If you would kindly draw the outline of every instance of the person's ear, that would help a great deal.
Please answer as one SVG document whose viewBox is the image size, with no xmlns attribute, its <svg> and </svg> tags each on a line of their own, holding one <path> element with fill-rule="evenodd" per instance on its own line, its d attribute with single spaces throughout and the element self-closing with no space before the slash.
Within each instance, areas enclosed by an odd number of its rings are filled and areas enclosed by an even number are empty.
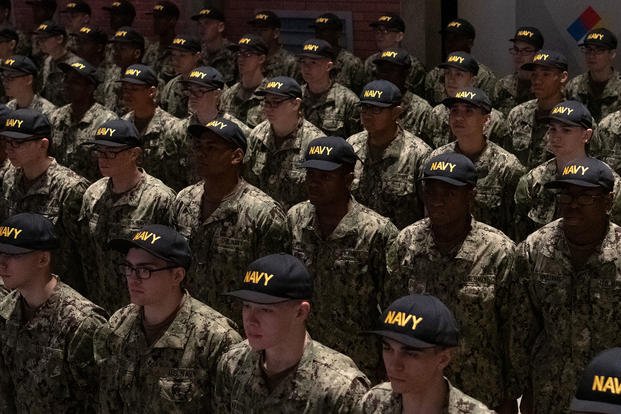
<svg viewBox="0 0 621 414">
<path fill-rule="evenodd" d="M 142 53 L 140 49 L 137 48 L 132 51 L 133 56 L 136 61 L 139 61 Z"/>
<path fill-rule="evenodd" d="M 565 85 L 567 83 L 568 79 L 569 76 L 567 71 L 563 71 L 561 74 L 560 80 L 563 85 Z"/>
<path fill-rule="evenodd" d="M 225 29 L 225 25 L 224 22 L 218 22 L 217 27 L 219 33 L 223 33 Z"/>
<path fill-rule="evenodd" d="M 310 313 L 311 307 L 311 306 L 309 301 L 305 300 L 301 301 L 297 309 L 296 318 L 305 321 L 308 319 Z"/>
<path fill-rule="evenodd" d="M 453 354 L 453 350 L 452 348 L 449 348 L 438 351 L 438 367 L 440 371 L 443 371 L 449 364 L 452 359 Z"/>
<path fill-rule="evenodd" d="M 186 272 L 184 268 L 180 267 L 173 269 L 173 279 L 174 285 L 175 287 L 179 287 L 184 279 L 185 279 Z"/>
<path fill-rule="evenodd" d="M 589 143 L 593 135 L 593 129 L 589 128 L 585 130 L 583 136 L 583 141 L 585 144 Z"/>
<path fill-rule="evenodd" d="M 396 37 L 396 41 L 399 43 L 403 40 L 404 36 L 404 32 L 398 32 Z"/>
<path fill-rule="evenodd" d="M 244 156 L 244 151 L 240 148 L 236 148 L 232 153 L 231 160 L 231 164 L 234 165 L 241 165 L 243 164 Z"/>
<path fill-rule="evenodd" d="M 51 264 L 51 253 L 47 251 L 41 251 L 38 256 L 37 265 L 38 268 L 46 268 L 50 266 Z"/>
<path fill-rule="evenodd" d="M 276 28 L 273 30 L 272 37 L 275 41 L 276 40 L 280 37 L 280 29 L 278 28 Z"/>
<path fill-rule="evenodd" d="M 403 109 L 401 105 L 396 105 L 398 106 L 393 107 L 391 113 L 393 121 L 394 120 L 397 121 L 403 112 Z"/>
</svg>

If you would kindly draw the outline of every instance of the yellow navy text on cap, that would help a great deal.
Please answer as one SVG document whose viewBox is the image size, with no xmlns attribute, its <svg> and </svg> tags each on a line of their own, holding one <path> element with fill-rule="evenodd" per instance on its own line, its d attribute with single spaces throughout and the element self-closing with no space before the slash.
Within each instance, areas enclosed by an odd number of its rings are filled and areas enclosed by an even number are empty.
<svg viewBox="0 0 621 414">
<path fill-rule="evenodd" d="M 4 226 L 0 226 L 0 236 L 9 238 L 18 239 L 19 236 L 23 230 L 12 227 Z"/>
<path fill-rule="evenodd" d="M 206 124 L 207 127 L 216 127 L 220 129 L 221 130 L 228 126 L 229 125 L 221 121 L 215 120 L 213 120 Z"/>
<path fill-rule="evenodd" d="M 453 21 L 448 24 L 448 27 L 455 27 L 457 28 L 461 26 L 461 23 L 456 21 Z"/>
<path fill-rule="evenodd" d="M 303 50 L 308 51 L 317 51 L 319 48 L 319 46 L 314 44 L 306 44 L 305 46 L 304 44 Z"/>
<path fill-rule="evenodd" d="M 250 38 L 244 38 L 246 37 L 242 38 L 241 38 L 238 43 L 241 44 L 250 44 L 251 40 Z"/>
<path fill-rule="evenodd" d="M 87 34 L 91 32 L 92 30 L 91 28 L 84 26 L 80 28 L 79 32 L 82 33 L 87 33 Z"/>
<path fill-rule="evenodd" d="M 181 38 L 175 38 L 172 43 L 173 44 L 175 44 L 182 45 L 186 43 L 186 40 Z"/>
<path fill-rule="evenodd" d="M 604 36 L 604 34 L 600 33 L 592 33 L 587 36 L 587 40 L 603 40 Z"/>
<path fill-rule="evenodd" d="M 579 165 L 569 165 L 564 167 L 562 176 L 563 175 L 574 175 L 579 174 L 583 176 L 584 176 L 587 171 L 588 171 L 590 167 L 586 167 Z"/>
<path fill-rule="evenodd" d="M 541 54 L 537 54 L 533 59 L 533 61 L 538 61 L 542 60 L 545 61 L 549 58 L 549 54 L 539 53 Z"/>
<path fill-rule="evenodd" d="M 377 90 L 365 90 L 363 93 L 363 97 L 366 98 L 370 98 L 368 97 L 375 98 L 381 98 L 381 96 L 383 93 L 383 91 Z"/>
<path fill-rule="evenodd" d="M 83 64 L 79 62 L 75 62 L 71 64 L 71 67 L 81 70 L 83 70 L 86 66 Z"/>
<path fill-rule="evenodd" d="M 135 76 L 139 76 L 142 71 L 137 69 L 132 68 L 128 68 L 125 72 L 125 75 Z"/>
<path fill-rule="evenodd" d="M 153 244 L 162 237 L 158 236 L 154 233 L 146 231 L 142 231 L 140 232 L 139 232 L 134 235 L 132 240 L 140 240 L 148 242 L 151 239 L 150 243 Z"/>
<path fill-rule="evenodd" d="M 154 6 L 153 10 L 156 11 L 162 11 L 164 10 L 164 6 L 160 4 L 158 4 Z"/>
<path fill-rule="evenodd" d="M 207 15 L 211 13 L 211 9 L 203 9 L 198 13 L 201 15 Z"/>
<path fill-rule="evenodd" d="M 7 59 L 4 62 L 5 65 L 12 66 L 15 62 L 15 60 L 11 58 Z"/>
<path fill-rule="evenodd" d="M 462 63 L 464 62 L 464 58 L 459 56 L 449 56 L 447 60 L 449 62 L 455 62 Z"/>
<path fill-rule="evenodd" d="M 265 272 L 253 271 L 247 271 L 244 278 L 244 283 L 248 283 L 259 284 L 261 281 L 266 287 L 270 281 L 274 276 L 274 274 L 269 274 Z"/>
<path fill-rule="evenodd" d="M 461 91 L 456 93 L 455 98 L 459 98 L 472 99 L 476 96 L 476 93 L 475 92 L 465 91 Z"/>
<path fill-rule="evenodd" d="M 448 168 L 450 172 L 453 172 L 456 165 L 456 164 L 448 162 L 440 161 L 436 161 L 431 164 L 430 169 L 432 171 L 438 171 L 436 170 L 446 171 Z"/>
<path fill-rule="evenodd" d="M 387 57 L 397 58 L 398 52 L 390 51 L 383 51 L 381 55 L 382 58 Z"/>
<path fill-rule="evenodd" d="M 392 20 L 392 17 L 390 16 L 382 16 L 377 20 L 380 21 L 384 21 L 388 22 L 388 21 Z"/>
<path fill-rule="evenodd" d="M 260 20 L 267 20 L 269 16 L 268 15 L 259 13 L 260 14 L 255 15 L 255 19 Z"/>
<path fill-rule="evenodd" d="M 96 136 L 108 136 L 112 137 L 116 129 L 109 128 L 103 127 L 99 127 L 96 132 Z"/>
<path fill-rule="evenodd" d="M 558 113 L 570 115 L 570 114 L 575 110 L 570 108 L 562 106 L 557 106 L 553 108 L 552 113 L 553 114 L 558 114 Z"/>
<path fill-rule="evenodd" d="M 46 24 L 40 24 L 37 29 L 38 30 L 46 30 L 48 27 L 48 25 Z"/>
<path fill-rule="evenodd" d="M 266 84 L 266 88 L 275 89 L 279 89 L 284 85 L 282 84 L 284 83 L 275 81 L 271 81 Z"/>
<path fill-rule="evenodd" d="M 518 37 L 533 37 L 534 35 L 534 33 L 530 31 L 526 30 L 519 30 L 517 34 Z"/>
<path fill-rule="evenodd" d="M 8 118 L 5 123 L 5 126 L 8 127 L 14 128 L 17 127 L 18 129 L 21 128 L 22 124 L 23 124 L 23 120 L 11 118 Z"/>
<path fill-rule="evenodd" d="M 620 395 L 621 393 L 621 381 L 619 377 L 610 377 L 595 375 L 593 379 L 592 390 L 600 392 L 608 392 L 613 394 Z"/>
<path fill-rule="evenodd" d="M 189 78 L 199 78 L 203 79 L 207 74 L 203 72 L 199 71 L 192 71 L 190 74 Z"/>
<path fill-rule="evenodd" d="M 315 20 L 316 23 L 325 23 L 329 22 L 329 19 L 325 17 L 320 17 Z"/>
<path fill-rule="evenodd" d="M 76 8 L 77 6 L 77 4 L 72 2 L 73 3 L 68 3 L 66 6 L 66 8 L 70 9 L 71 8 Z"/>
<path fill-rule="evenodd" d="M 111 7 L 120 7 L 121 5 L 121 3 L 119 2 L 113 2 Z"/>
<path fill-rule="evenodd" d="M 325 151 L 326 155 L 330 155 L 330 154 L 333 149 L 333 147 L 325 146 L 311 146 L 308 151 L 309 155 L 313 155 L 318 154 L 323 155 Z"/>
<path fill-rule="evenodd" d="M 115 37 L 125 37 L 127 35 L 127 31 L 118 31 L 115 33 Z"/>
<path fill-rule="evenodd" d="M 412 324 L 412 330 L 415 330 L 421 321 L 422 323 L 423 317 L 416 317 L 415 315 L 399 311 L 388 311 L 386 317 L 384 321 L 385 324 L 395 325 L 399 325 L 401 327 L 405 327 L 410 321 Z"/>
</svg>

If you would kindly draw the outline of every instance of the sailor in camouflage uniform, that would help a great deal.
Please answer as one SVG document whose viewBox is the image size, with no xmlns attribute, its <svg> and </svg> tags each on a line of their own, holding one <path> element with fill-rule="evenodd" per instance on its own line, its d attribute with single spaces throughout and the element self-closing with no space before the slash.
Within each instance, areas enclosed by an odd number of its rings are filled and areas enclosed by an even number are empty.
<svg viewBox="0 0 621 414">
<path fill-rule="evenodd" d="M 482 90 L 475 88 L 464 88 L 457 91 L 454 98 L 448 98 L 443 102 L 450 110 L 449 120 L 452 133 L 456 136 L 456 140 L 437 149 L 431 153 L 431 157 L 445 153 L 456 152 L 465 155 L 473 161 L 477 170 L 478 180 L 477 190 L 473 206 L 473 215 L 475 219 L 501 230 L 510 237 L 514 237 L 516 231 L 514 218 L 515 208 L 513 195 L 519 179 L 526 171 L 515 156 L 487 139 L 484 132 L 485 125 L 489 122 L 491 103 L 488 96 Z"/>
<path fill-rule="evenodd" d="M 448 23 L 443 31 L 445 37 L 444 50 L 447 55 L 454 52 L 461 52 L 470 53 L 472 48 L 476 33 L 474 28 L 471 23 L 464 19 L 458 18 Z M 439 67 L 435 67 L 426 74 L 425 81 L 425 97 L 433 107 L 441 102 L 447 97 L 444 86 L 443 72 Z M 493 91 L 497 79 L 491 69 L 479 62 L 479 72 L 474 86 L 485 91 L 489 96 Z"/>
<path fill-rule="evenodd" d="M 547 183 L 547 187 L 560 189 L 557 200 L 560 210 L 561 218 L 548 224 L 530 235 L 517 249 L 517 256 L 513 274 L 509 306 L 511 310 L 511 334 L 509 338 L 511 361 L 511 375 L 515 388 L 514 394 L 524 393 L 523 401 L 530 400 L 532 407 L 521 412 L 566 413 L 580 374 L 592 357 L 603 350 L 619 345 L 621 286 L 621 228 L 610 222 L 608 213 L 611 209 L 614 180 L 611 168 L 593 157 L 567 163 L 554 181 Z"/>
<path fill-rule="evenodd" d="M 324 344 L 350 356 L 369 377 L 375 379 L 379 377 L 382 371 L 379 356 L 379 344 L 376 340 L 361 341 L 357 334 L 360 329 L 371 329 L 374 320 L 379 316 L 379 304 L 383 303 L 382 292 L 386 274 L 385 253 L 387 246 L 397 234 L 397 229 L 388 219 L 359 203 L 350 194 L 357 158 L 352 146 L 340 137 L 321 137 L 310 142 L 302 165 L 306 170 L 306 185 L 309 200 L 293 206 L 288 212 L 287 217 L 293 237 L 293 254 L 304 262 L 315 279 L 315 299 L 313 317 L 309 324 L 310 331 Z"/>
<path fill-rule="evenodd" d="M 76 53 L 78 46 L 79 40 L 77 36 L 81 27 L 87 26 L 90 22 L 91 18 L 91 9 L 88 3 L 82 0 L 73 0 L 66 3 L 65 8 L 59 11 L 61 14 L 65 14 L 66 18 L 65 28 L 67 32 L 67 50 Z"/>
<path fill-rule="evenodd" d="M 305 42 L 299 55 L 302 76 L 306 83 L 303 87 L 303 110 L 305 118 L 320 129 L 327 135 L 347 137 L 361 130 L 357 106 L 358 98 L 353 92 L 331 78 L 330 72 L 334 64 L 334 50 L 328 42 L 318 39 L 310 39 Z"/>
<path fill-rule="evenodd" d="M 103 31 L 91 26 L 82 26 L 76 34 L 77 42 L 77 46 L 76 55 L 87 61 L 96 68 L 96 76 L 100 83 L 95 92 L 95 100 L 101 104 L 105 103 L 104 85 L 106 84 L 108 76 L 113 76 L 114 71 L 118 69 L 114 63 L 105 61 L 105 50 L 108 43 L 108 37 Z"/>
<path fill-rule="evenodd" d="M 110 3 L 110 6 L 105 6 L 101 8 L 108 13 L 109 28 L 111 33 L 116 33 L 122 28 L 132 27 L 136 15 L 136 11 L 131 1 L 127 0 L 115 0 Z M 104 56 L 106 64 L 114 64 L 114 44 L 108 43 Z"/>
<path fill-rule="evenodd" d="M 447 375 L 459 388 L 494 408 L 511 403 L 505 400 L 507 387 L 504 376 L 506 349 L 504 343 L 503 329 L 507 314 L 502 305 L 506 299 L 507 281 L 514 256 L 515 245 L 510 239 L 497 229 L 476 220 L 470 213 L 477 190 L 477 172 L 474 163 L 462 154 L 446 153 L 431 158 L 425 165 L 423 177 L 423 197 L 429 217 L 419 221 L 403 229 L 387 252 L 387 266 L 389 274 L 385 283 L 385 297 L 392 299 L 406 293 L 427 293 L 437 296 L 453 309 L 461 328 L 462 338 L 455 360 Z"/>
<path fill-rule="evenodd" d="M 228 47 L 236 52 L 235 56 L 239 73 L 239 81 L 229 88 L 223 91 L 220 100 L 219 106 L 222 111 L 227 112 L 239 119 L 252 129 L 265 119 L 262 106 L 262 97 L 255 93 L 264 83 L 263 67 L 266 61 L 268 50 L 268 46 L 260 36 L 252 34 L 248 34 L 241 37 L 237 44 Z"/>
<path fill-rule="evenodd" d="M 190 268 L 189 288 L 197 298 L 232 319 L 239 321 L 239 312 L 232 307 L 232 302 L 219 294 L 224 290 L 230 290 L 235 284 L 235 278 L 242 273 L 248 264 L 262 255 L 290 249 L 290 237 L 285 215 L 278 203 L 257 188 L 249 184 L 240 177 L 244 155 L 247 145 L 243 132 L 232 122 L 223 118 L 217 118 L 205 125 L 193 124 L 188 127 L 188 132 L 191 136 L 193 162 L 201 181 L 182 190 L 177 196 L 172 215 L 172 221 L 180 233 L 189 239 L 194 259 Z"/>
<path fill-rule="evenodd" d="M 621 74 L 613 67 L 618 42 L 616 36 L 609 30 L 605 28 L 597 28 L 588 32 L 583 41 L 579 44 L 585 56 L 585 61 L 588 71 L 575 77 L 569 81 L 565 88 L 565 96 L 582 102 L 589 110 L 597 123 L 608 115 L 621 109 Z"/>
<path fill-rule="evenodd" d="M 113 238 L 125 237 L 145 224 L 168 224 L 175 195 L 171 189 L 139 167 L 138 163 L 142 150 L 138 132 L 132 123 L 126 120 L 114 119 L 100 125 L 91 138 L 88 148 L 96 158 L 99 169 L 103 178 L 91 185 L 84 194 L 78 222 L 84 243 L 82 264 L 84 274 L 90 275 L 87 287 L 87 296 L 106 309 L 112 312 L 128 304 L 124 280 L 113 277 L 115 270 L 114 266 L 121 260 L 119 255 L 106 249 L 107 242 Z"/>
<path fill-rule="evenodd" d="M 543 47 L 544 39 L 540 31 L 534 27 L 523 26 L 517 29 L 514 36 L 511 40 L 513 46 L 508 50 L 512 57 L 514 68 L 514 73 L 505 76 L 497 80 L 492 97 L 491 95 L 493 105 L 507 117 L 511 109 L 520 104 L 529 100 L 536 99 L 531 89 L 530 72 L 521 69 L 521 66 L 532 61 L 537 52 Z"/>
<path fill-rule="evenodd" d="M 96 68 L 86 61 L 77 57 L 71 65 L 64 63 L 59 64 L 60 69 L 65 72 L 64 91 L 68 98 L 69 103 L 53 112 L 50 118 L 52 126 L 52 153 L 58 162 L 91 181 L 96 181 L 100 176 L 96 163 L 92 160 L 88 151 L 82 144 L 92 140 L 96 130 L 102 123 L 118 117 L 114 113 L 95 101 L 94 92 L 100 80 L 96 77 Z"/>
<path fill-rule="evenodd" d="M 396 299 L 384 312 L 377 330 L 367 332 L 381 336 L 383 344 L 383 358 L 389 381 L 375 386 L 362 397 L 355 410 L 355 414 L 398 414 L 416 411 L 421 412 L 440 412 L 450 414 L 490 414 L 495 413 L 482 403 L 467 395 L 450 383 L 443 373 L 451 362 L 460 335 L 455 318 L 452 313 L 439 299 L 430 295 L 413 294 Z"/>
<path fill-rule="evenodd" d="M 86 299 L 69 286 L 61 281 L 62 275 L 53 274 L 51 268 L 53 252 L 60 244 L 53 230 L 54 225 L 43 216 L 31 213 L 21 213 L 4 220 L 0 227 L 0 270 L 5 286 L 13 291 L 0 300 L 0 373 L 0 413 L 94 413 L 96 408 L 97 372 L 93 355 L 93 335 L 98 327 L 105 323 L 106 313 L 99 307 Z"/>
<path fill-rule="evenodd" d="M 568 78 L 568 66 L 566 57 L 557 51 L 541 50 L 535 56 L 532 62 L 522 65 L 522 69 L 531 72 L 531 79 L 532 89 L 536 98 L 518 105 L 511 110 L 507 118 L 512 137 L 506 148 L 516 155 L 522 164 L 529 168 L 533 168 L 551 157 L 548 152 L 547 118 L 551 109 L 556 105 L 564 100 L 563 88 Z"/>
<path fill-rule="evenodd" d="M 191 260 L 191 253 L 187 240 L 171 228 L 161 225 L 148 225 L 131 231 L 126 237 L 112 240 L 109 246 L 125 255 L 117 267 L 118 276 L 110 273 L 109 278 L 122 277 L 131 296 L 131 304 L 115 312 L 107 324 L 98 331 L 94 341 L 95 357 L 101 371 L 99 394 L 99 413 L 143 413 L 158 414 L 212 412 L 214 383 L 217 376 L 217 363 L 220 356 L 241 339 L 228 320 L 213 309 L 193 298 L 183 285 Z"/>
<path fill-rule="evenodd" d="M 264 106 L 267 120 L 258 125 L 248 137 L 249 144 L 244 163 L 244 175 L 250 183 L 260 188 L 277 201 L 286 209 L 306 199 L 307 195 L 304 186 L 305 172 L 301 165 L 307 148 L 310 141 L 324 135 L 318 128 L 303 118 L 301 111 L 302 95 L 301 87 L 293 78 L 285 77 L 277 77 L 268 80 L 263 88 L 256 93 L 264 96 Z"/>
<path fill-rule="evenodd" d="M 387 13 L 382 15 L 375 21 L 370 24 L 373 30 L 376 44 L 378 52 L 372 54 L 364 61 L 364 67 L 368 81 L 379 78 L 376 72 L 375 62 L 383 53 L 387 49 L 401 49 L 406 57 L 404 60 L 408 62 L 407 73 L 404 85 L 403 94 L 407 91 L 419 96 L 424 95 L 424 81 L 426 70 L 424 66 L 418 58 L 401 48 L 401 42 L 405 35 L 406 26 L 404 20 L 397 14 L 391 13 Z"/>
<path fill-rule="evenodd" d="M 46 99 L 34 93 L 35 80 L 38 72 L 37 68 L 30 58 L 20 55 L 15 55 L 5 60 L 0 63 L 0 70 L 2 77 L 2 81 L 7 97 L 12 98 L 7 104 L 7 107 L 12 110 L 23 108 L 28 108 L 40 112 L 49 117 L 56 108 L 53 104 Z"/>
<path fill-rule="evenodd" d="M 393 84 L 384 80 L 377 80 L 366 84 L 360 96 L 360 105 L 361 119 L 365 130 L 348 138 L 359 160 L 354 171 L 355 178 L 352 187 L 352 193 L 357 201 L 388 218 L 400 229 L 424 216 L 422 202 L 419 198 L 419 190 L 416 181 L 420 174 L 421 164 L 431 151 L 430 147 L 419 138 L 402 128 L 398 122 L 402 109 L 400 105 L 402 99 L 400 90 Z"/>
<path fill-rule="evenodd" d="M 313 278 L 300 260 L 288 254 L 280 253 L 263 257 L 249 264 L 239 290 L 228 292 L 229 295 L 243 301 L 243 321 L 247 340 L 231 348 L 220 360 L 216 379 L 214 411 L 219 414 L 238 413 L 265 414 L 288 413 L 351 413 L 358 399 L 369 389 L 369 381 L 350 358 L 312 339 L 306 329 L 307 319 L 314 317 L 310 310 L 318 302 L 311 302 L 313 295 Z"/>
<path fill-rule="evenodd" d="M 145 47 L 145 51 L 142 62 L 146 65 L 152 67 L 157 74 L 159 78 L 166 82 L 170 81 L 176 74 L 172 60 L 172 56 L 170 47 L 176 37 L 176 25 L 180 15 L 180 11 L 176 3 L 166 0 L 156 2 L 151 12 L 146 12 L 153 17 L 153 26 L 154 34 L 158 36 L 157 40 L 151 40 Z"/>
<path fill-rule="evenodd" d="M 83 293 L 85 285 L 84 275 L 80 267 L 80 236 L 77 221 L 84 192 L 89 182 L 69 169 L 58 164 L 56 160 L 48 155 L 50 143 L 51 127 L 46 117 L 40 113 L 29 109 L 19 109 L 8 114 L 1 134 L 6 143 L 7 155 L 13 166 L 5 173 L 0 198 L 0 217 L 6 217 L 23 212 L 32 212 L 44 215 L 54 223 L 56 233 L 60 242 L 60 251 L 55 255 L 54 272 L 62 274 L 69 285 Z"/>
</svg>

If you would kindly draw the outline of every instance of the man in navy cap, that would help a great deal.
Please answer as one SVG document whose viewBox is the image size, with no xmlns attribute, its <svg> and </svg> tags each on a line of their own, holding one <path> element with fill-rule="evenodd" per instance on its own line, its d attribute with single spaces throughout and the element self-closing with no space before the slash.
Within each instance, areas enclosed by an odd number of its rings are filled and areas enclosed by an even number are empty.
<svg viewBox="0 0 621 414">
<path fill-rule="evenodd" d="M 264 66 L 263 74 L 267 78 L 271 78 L 279 76 L 288 76 L 296 79 L 300 77 L 299 69 L 297 60 L 294 55 L 282 47 L 280 36 L 281 22 L 280 18 L 273 12 L 268 10 L 263 10 L 256 13 L 253 19 L 248 22 L 253 28 L 256 34 L 260 36 L 268 46 L 267 60 Z"/>
<path fill-rule="evenodd" d="M 487 408 L 484 404 L 464 393 L 456 387 L 443 375 L 445 370 L 449 370 L 455 351 L 459 344 L 459 330 L 453 313 L 438 299 L 432 295 L 413 294 L 396 300 L 383 312 L 378 329 L 367 332 L 380 336 L 383 344 L 383 359 L 389 382 L 382 383 L 370 389 L 360 401 L 355 412 L 362 414 L 369 414 L 421 412 L 428 413 L 438 412 L 480 414 L 491 414 L 496 412 Z"/>
<path fill-rule="evenodd" d="M 200 276 L 187 273 L 192 259 L 188 241 L 170 227 L 152 224 L 134 229 L 124 229 L 127 236 L 110 240 L 109 247 L 123 254 L 123 259 L 116 263 L 116 273 L 108 274 L 108 278 L 119 278 L 126 283 L 132 303 L 115 312 L 106 325 L 98 331 L 94 343 L 95 357 L 101 370 L 99 394 L 99 412 L 106 413 L 133 412 L 212 412 L 214 382 L 218 376 L 216 369 L 219 357 L 241 339 L 232 322 L 210 307 L 192 297 L 184 287 L 186 279 Z"/>
<path fill-rule="evenodd" d="M 57 4 L 56 0 L 27 0 L 24 2 L 30 6 L 32 13 L 32 25 L 26 32 L 24 41 L 20 43 L 24 46 L 24 51 L 20 51 L 31 58 L 35 62 L 38 67 L 42 66 L 45 55 L 39 48 L 36 41 L 36 34 L 34 33 L 38 26 L 44 22 L 53 20 L 57 8 Z"/>
<path fill-rule="evenodd" d="M 108 6 L 101 7 L 109 14 L 109 19 L 110 29 L 114 32 L 118 31 L 121 27 L 128 26 L 132 26 L 136 15 L 135 9 L 132 3 L 128 0 L 115 0 Z"/>
<path fill-rule="evenodd" d="M 510 405 L 516 406 L 515 399 L 508 402 L 505 357 L 507 351 L 502 329 L 507 321 L 505 305 L 508 278 L 514 256 L 515 245 L 508 237 L 498 230 L 477 220 L 471 213 L 476 203 L 475 198 L 478 192 L 478 179 L 475 164 L 464 155 L 453 151 L 432 156 L 425 164 L 422 176 L 423 199 L 428 217 L 403 229 L 387 252 L 388 276 L 385 283 L 385 296 L 390 302 L 404 293 L 436 295 L 453 310 L 462 329 L 462 339 L 455 362 L 447 371 L 447 377 L 460 389 L 495 409 Z"/>
<path fill-rule="evenodd" d="M 574 397 L 569 408 L 573 414 L 618 414 L 621 410 L 621 392 L 618 391 L 621 380 L 621 347 L 615 347 L 601 352 L 594 357 L 584 371 L 581 379 L 579 383 Z"/>
<path fill-rule="evenodd" d="M 377 379 L 381 372 L 381 364 L 378 357 L 379 345 L 376 341 L 360 341 L 356 334 L 358 328 L 370 329 L 378 314 L 378 306 L 383 302 L 382 289 L 386 277 L 385 254 L 388 245 L 397 234 L 397 228 L 386 218 L 357 202 L 351 195 L 351 188 L 354 177 L 354 169 L 358 159 L 352 146 L 341 137 L 321 137 L 310 142 L 305 153 L 302 167 L 306 169 L 306 187 L 309 200 L 295 205 L 289 210 L 287 215 L 293 238 L 293 254 L 305 263 L 315 278 L 315 291 L 316 303 L 313 319 L 309 322 L 311 329 L 321 342 L 341 352 L 347 353 L 370 378 Z"/>
<path fill-rule="evenodd" d="M 272 412 L 301 413 L 305 412 L 338 413 L 352 412 L 356 403 L 369 387 L 369 381 L 350 358 L 311 338 L 306 329 L 307 322 L 312 319 L 311 310 L 317 302 L 313 300 L 313 278 L 299 259 L 284 253 L 262 257 L 248 265 L 241 284 L 235 284 L 238 289 L 225 293 L 243 303 L 242 317 L 247 340 L 234 346 L 221 359 L 218 365 L 215 390 L 215 413 L 242 412 Z"/>
<path fill-rule="evenodd" d="M 188 126 L 188 132 L 191 136 L 191 153 L 193 166 L 201 181 L 180 191 L 175 202 L 172 215 L 172 220 L 178 231 L 188 238 L 194 258 L 190 271 L 197 278 L 190 281 L 191 289 L 198 299 L 203 301 L 226 316 L 239 322 L 239 315 L 232 302 L 219 294 L 222 289 L 230 289 L 235 283 L 235 277 L 243 272 L 249 263 L 263 255 L 290 248 L 290 236 L 285 215 L 279 204 L 264 193 L 241 178 L 242 165 L 247 146 L 246 137 L 233 121 L 219 117 L 204 125 L 192 124 Z"/>
<path fill-rule="evenodd" d="M 38 69 L 31 59 L 25 56 L 19 55 L 15 55 L 1 61 L 0 66 L 0 74 L 7 97 L 11 98 L 7 104 L 7 107 L 12 110 L 26 108 L 41 112 L 49 117 L 56 108 L 51 102 L 35 93 L 35 80 L 38 74 Z"/>
<path fill-rule="evenodd" d="M 558 170 L 556 179 L 547 183 L 546 187 L 558 190 L 556 202 L 559 207 L 561 218 L 550 223 L 528 236 L 518 247 L 508 304 L 511 310 L 511 333 L 508 341 L 511 352 L 511 378 L 515 388 L 515 394 L 523 393 L 531 408 L 521 412 L 565 413 L 575 392 L 580 374 L 597 352 L 618 345 L 621 317 L 618 304 L 621 300 L 621 264 L 618 259 L 621 254 L 621 229 L 610 221 L 609 213 L 612 205 L 614 182 L 613 170 L 601 161 L 589 157 L 571 161 Z"/>
<path fill-rule="evenodd" d="M 180 72 L 175 71 L 172 60 L 172 51 L 170 47 L 176 37 L 176 26 L 180 16 L 180 11 L 177 5 L 171 1 L 167 0 L 161 0 L 156 2 L 151 12 L 145 13 L 152 16 L 153 20 L 153 32 L 157 36 L 157 40 L 149 41 L 145 49 L 144 57 L 142 62 L 147 65 L 152 67 L 158 75 L 165 83 L 169 81 Z"/>
<path fill-rule="evenodd" d="M 59 11 L 67 16 L 65 26 L 68 38 L 67 41 L 67 49 L 72 52 L 76 53 L 78 48 L 78 41 L 77 34 L 81 27 L 88 26 L 91 19 L 91 8 L 88 3 L 82 0 L 73 0 L 66 3 L 65 8 Z"/>
<path fill-rule="evenodd" d="M 0 336 L 3 345 L 0 350 L 0 411 L 4 413 L 29 412 L 56 412 L 91 413 L 96 410 L 94 396 L 98 389 L 97 372 L 93 355 L 93 338 L 95 331 L 105 323 L 106 314 L 101 308 L 86 299 L 64 282 L 63 275 L 53 273 L 52 263 L 56 255 L 55 251 L 61 243 L 50 220 L 42 215 L 31 213 L 22 213 L 11 216 L 0 223 L 0 275 L 6 287 L 13 291 L 0 300 Z"/>
<path fill-rule="evenodd" d="M 377 80 L 366 84 L 361 93 L 359 105 L 362 123 L 365 130 L 348 138 L 348 142 L 352 145 L 359 160 L 356 166 L 352 193 L 357 201 L 388 218 L 400 229 L 424 216 L 416 180 L 419 176 L 422 163 L 431 151 L 430 147 L 420 139 L 400 126 L 399 121 L 402 111 L 401 103 L 402 99 L 401 92 L 396 85 L 384 80 Z"/>
<path fill-rule="evenodd" d="M 108 35 L 101 30 L 93 26 L 82 26 L 75 35 L 77 46 L 76 55 L 87 61 L 96 68 L 96 74 L 100 83 L 95 92 L 95 100 L 101 104 L 105 103 L 104 85 L 106 84 L 109 71 L 115 72 L 115 67 L 113 62 L 105 60 L 106 45 L 108 44 Z"/>
</svg>

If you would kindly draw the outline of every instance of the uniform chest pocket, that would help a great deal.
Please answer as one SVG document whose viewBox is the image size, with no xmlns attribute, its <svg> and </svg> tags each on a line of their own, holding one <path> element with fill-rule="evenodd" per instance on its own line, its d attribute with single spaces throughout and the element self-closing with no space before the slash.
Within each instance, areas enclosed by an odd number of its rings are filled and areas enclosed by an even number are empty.
<svg viewBox="0 0 621 414">
<path fill-rule="evenodd" d="M 241 238 L 220 236 L 214 236 L 212 243 L 212 247 L 216 252 L 221 253 L 230 253 L 237 254 L 241 257 L 245 256 L 246 252 L 250 252 L 251 242 L 250 240 Z"/>
<path fill-rule="evenodd" d="M 344 128 L 344 123 L 343 119 L 336 114 L 325 114 L 323 120 L 321 129 L 325 131 L 336 132 L 340 131 Z M 330 111 L 334 111 L 333 107 Z"/>
<path fill-rule="evenodd" d="M 518 151 L 522 151 L 528 149 L 531 143 L 531 133 L 532 125 L 524 123 L 519 123 L 513 131 L 512 141 L 513 149 Z"/>
<path fill-rule="evenodd" d="M 412 193 L 414 189 L 414 179 L 409 177 L 404 174 L 400 174 L 389 177 L 386 177 L 383 182 L 383 190 L 388 194 L 397 197 L 404 196 Z"/>
<path fill-rule="evenodd" d="M 28 359 L 25 362 L 24 366 L 30 374 L 31 382 L 38 389 L 29 390 L 35 394 L 41 393 L 54 395 L 61 398 L 65 398 L 69 396 L 69 389 L 64 370 L 65 362 L 63 350 L 52 348 L 39 346 L 31 348 Z"/>
<path fill-rule="evenodd" d="M 494 297 L 495 290 L 495 286 L 493 283 L 475 282 L 467 282 L 460 288 L 459 293 L 459 297 L 466 301 L 473 302 L 488 302 L 493 301 Z M 488 276 L 489 279 L 492 280 L 494 276 Z"/>
<path fill-rule="evenodd" d="M 532 293 L 541 306 L 554 313 L 558 313 L 563 307 L 565 307 L 568 300 L 568 291 L 566 277 L 561 274 L 539 273 L 533 274 Z"/>
<path fill-rule="evenodd" d="M 200 396 L 200 391 L 192 375 L 187 375 L 188 373 L 182 376 L 168 376 L 159 378 L 158 383 L 160 396 L 163 400 L 171 402 L 189 402 Z"/>
<path fill-rule="evenodd" d="M 502 190 L 500 186 L 483 186 L 481 187 L 477 187 L 476 201 L 480 209 L 494 209 L 500 207 L 502 202 L 502 198 L 501 194 Z"/>
</svg>

